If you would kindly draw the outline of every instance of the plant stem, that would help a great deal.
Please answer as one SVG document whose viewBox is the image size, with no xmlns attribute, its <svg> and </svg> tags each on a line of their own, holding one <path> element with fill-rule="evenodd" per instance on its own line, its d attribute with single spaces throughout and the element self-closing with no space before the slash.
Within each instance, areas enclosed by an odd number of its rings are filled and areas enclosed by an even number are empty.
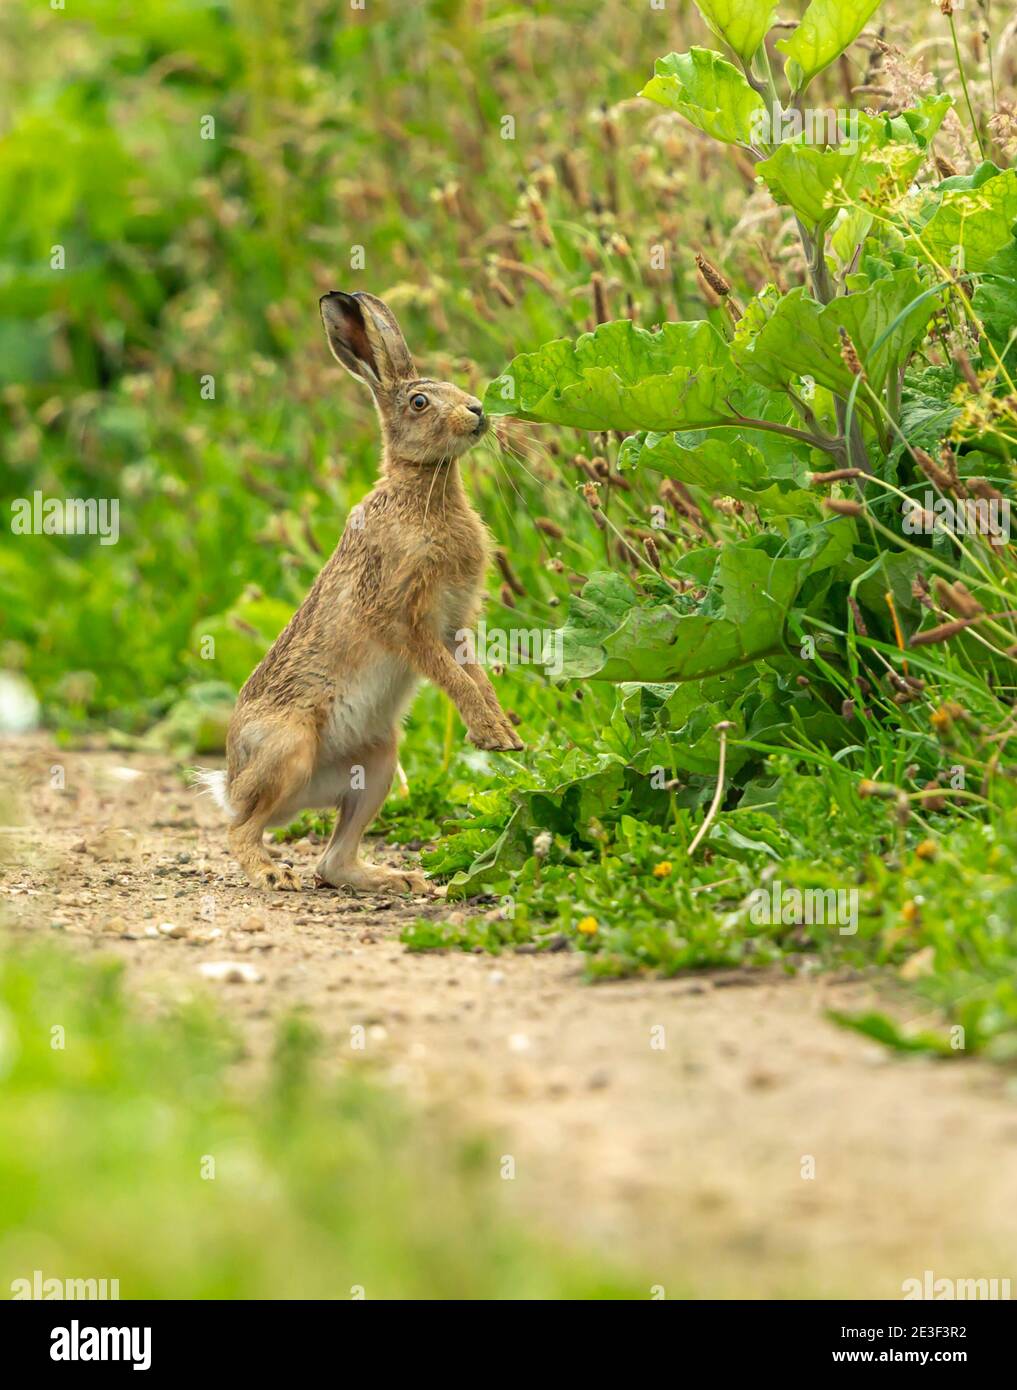
<svg viewBox="0 0 1017 1390">
<path fill-rule="evenodd" d="M 970 97 L 963 63 L 959 45 L 954 17 L 951 10 L 948 16 L 956 62 L 964 96 L 972 126 L 979 149 L 980 156 L 984 161 L 985 155 L 984 146 L 980 130 L 976 121 Z"/>
<path fill-rule="evenodd" d="M 719 732 L 720 742 L 717 783 L 714 796 L 704 821 L 689 847 L 687 853 L 689 857 L 693 855 L 707 832 L 716 814 L 723 796 L 725 772 L 727 728 L 721 728 Z"/>
</svg>

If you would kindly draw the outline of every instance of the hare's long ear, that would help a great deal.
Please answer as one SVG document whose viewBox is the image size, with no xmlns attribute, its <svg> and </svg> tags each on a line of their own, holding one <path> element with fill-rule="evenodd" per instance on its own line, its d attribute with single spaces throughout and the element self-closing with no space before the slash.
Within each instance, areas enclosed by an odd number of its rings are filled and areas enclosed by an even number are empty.
<svg viewBox="0 0 1017 1390">
<path fill-rule="evenodd" d="M 355 376 L 377 391 L 390 389 L 400 381 L 414 379 L 418 374 L 397 321 L 389 308 L 379 299 L 362 291 L 352 295 L 333 291 L 320 300 L 320 310 L 331 350 L 337 359 Z"/>
<path fill-rule="evenodd" d="M 343 292 L 333 291 L 320 298 L 319 307 L 330 348 L 334 356 L 353 375 L 376 390 L 381 384 L 381 376 L 367 332 L 362 311 L 356 298 Z"/>
</svg>

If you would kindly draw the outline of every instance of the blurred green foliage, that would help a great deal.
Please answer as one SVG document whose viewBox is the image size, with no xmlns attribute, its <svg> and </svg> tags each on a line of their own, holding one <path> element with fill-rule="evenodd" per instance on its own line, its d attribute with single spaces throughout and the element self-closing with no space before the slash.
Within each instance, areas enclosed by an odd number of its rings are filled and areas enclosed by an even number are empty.
<svg viewBox="0 0 1017 1390">
<path fill-rule="evenodd" d="M 486 1144 L 409 1115 L 394 1094 L 376 1083 L 362 1064 L 328 1080 L 319 1073 L 317 1038 L 297 1015 L 281 1024 L 269 1073 L 256 1086 L 231 1084 L 227 1069 L 241 1048 L 202 1003 L 144 1020 L 125 1002 L 117 963 L 76 962 L 62 950 L 6 947 L 0 970 L 0 1287 L 8 1294 L 16 1279 L 118 1279 L 120 1298 L 613 1298 L 636 1297 L 631 1280 L 522 1234 L 499 1196 L 498 1157 Z"/>
</svg>

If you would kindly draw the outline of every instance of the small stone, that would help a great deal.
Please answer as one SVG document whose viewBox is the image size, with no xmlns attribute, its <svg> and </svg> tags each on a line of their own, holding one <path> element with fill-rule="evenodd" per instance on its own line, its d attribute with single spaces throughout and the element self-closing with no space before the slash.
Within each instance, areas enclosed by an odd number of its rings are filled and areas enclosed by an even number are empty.
<svg viewBox="0 0 1017 1390">
<path fill-rule="evenodd" d="M 163 922 L 158 925 L 158 932 L 163 936 L 173 938 L 182 938 L 189 935 L 189 929 L 186 925 L 170 922 Z"/>
<path fill-rule="evenodd" d="M 140 850 L 140 843 L 137 836 L 130 831 L 109 826 L 96 835 L 89 846 L 92 856 L 98 863 L 131 860 L 137 857 Z"/>
<path fill-rule="evenodd" d="M 199 967 L 199 973 L 206 978 L 217 982 L 230 983 L 254 983 L 261 982 L 263 977 L 255 967 L 247 963 L 234 961 L 203 962 Z"/>
<path fill-rule="evenodd" d="M 149 938 L 157 939 L 161 936 L 159 929 L 156 925 L 149 925 L 145 927 L 144 935 Z"/>
<path fill-rule="evenodd" d="M 513 1033 L 508 1040 L 508 1044 L 509 1050 L 518 1053 L 529 1050 L 531 1043 L 529 1038 L 526 1034 L 520 1033 Z"/>
<path fill-rule="evenodd" d="M 776 1074 L 763 1068 L 757 1068 L 749 1073 L 746 1079 L 746 1084 L 750 1089 L 761 1090 L 771 1089 L 779 1085 L 779 1079 Z"/>
<path fill-rule="evenodd" d="M 265 923 L 260 917 L 253 915 L 244 919 L 238 926 L 241 931 L 252 933 L 259 932 L 265 930 Z"/>
<path fill-rule="evenodd" d="M 108 919 L 104 924 L 102 930 L 107 933 L 121 935 L 128 931 L 128 925 L 125 919 L 117 916 Z"/>
<path fill-rule="evenodd" d="M 222 930 L 219 928 L 206 928 L 195 933 L 188 938 L 189 944 L 196 945 L 200 945 L 209 944 L 222 937 Z"/>
</svg>

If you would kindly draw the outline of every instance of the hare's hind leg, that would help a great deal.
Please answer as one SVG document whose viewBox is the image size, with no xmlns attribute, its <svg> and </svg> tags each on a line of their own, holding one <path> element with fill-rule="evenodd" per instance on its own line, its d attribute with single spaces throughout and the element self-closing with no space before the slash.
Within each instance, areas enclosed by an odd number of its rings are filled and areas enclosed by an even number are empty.
<svg viewBox="0 0 1017 1390">
<path fill-rule="evenodd" d="M 229 849 L 252 883 L 264 888 L 298 890 L 302 884 L 290 868 L 276 864 L 265 849 L 262 838 L 265 828 L 275 820 L 280 810 L 297 798 L 310 780 L 315 763 L 316 739 L 312 731 L 298 726 L 289 725 L 270 729 L 259 742 L 248 762 L 230 783 L 229 796 L 237 814 L 228 834 Z"/>
<path fill-rule="evenodd" d="M 394 732 L 389 740 L 350 757 L 351 789 L 343 792 L 339 800 L 336 823 L 330 841 L 316 867 L 316 873 L 322 881 L 333 886 L 345 886 L 364 891 L 413 892 L 424 893 L 428 889 L 421 873 L 366 865 L 358 857 L 362 836 L 381 808 L 390 788 L 397 760 L 397 740 Z"/>
</svg>

